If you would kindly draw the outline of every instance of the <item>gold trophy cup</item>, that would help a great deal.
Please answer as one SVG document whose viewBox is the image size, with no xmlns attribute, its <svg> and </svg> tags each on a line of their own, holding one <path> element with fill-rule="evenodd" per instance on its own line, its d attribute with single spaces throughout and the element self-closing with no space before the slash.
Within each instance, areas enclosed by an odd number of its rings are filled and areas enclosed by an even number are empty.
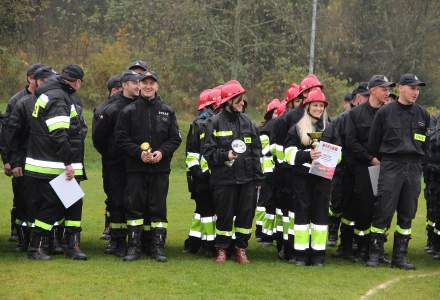
<svg viewBox="0 0 440 300">
<path fill-rule="evenodd" d="M 312 142 L 311 145 L 312 149 L 314 149 L 318 146 L 320 138 L 321 138 L 322 134 L 322 132 L 311 132 L 306 134 L 311 138 Z"/>
<path fill-rule="evenodd" d="M 149 143 L 147 142 L 145 142 L 141 144 L 140 147 L 140 148 L 142 151 L 151 152 L 152 149 Z"/>
</svg>

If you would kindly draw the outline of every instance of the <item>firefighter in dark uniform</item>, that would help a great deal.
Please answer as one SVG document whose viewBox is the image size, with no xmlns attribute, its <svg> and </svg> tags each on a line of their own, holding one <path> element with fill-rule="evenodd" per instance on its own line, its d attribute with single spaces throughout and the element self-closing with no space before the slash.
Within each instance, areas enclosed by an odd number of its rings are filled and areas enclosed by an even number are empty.
<svg viewBox="0 0 440 300">
<path fill-rule="evenodd" d="M 201 155 L 201 147 L 205 138 L 206 124 L 208 119 L 214 115 L 214 105 L 221 97 L 221 89 L 217 88 L 205 90 L 201 93 L 197 104 L 198 116 L 191 124 L 188 132 L 186 144 L 186 157 L 185 161 L 187 168 L 187 175 L 188 187 L 191 194 L 191 198 L 195 200 L 196 205 L 191 224 L 189 235 L 184 244 L 184 252 L 197 253 L 200 248 L 209 256 L 213 257 L 214 251 L 215 228 L 214 215 L 214 210 L 212 198 L 212 194 L 209 187 L 209 170 L 207 162 L 203 155 Z"/>
<path fill-rule="evenodd" d="M 148 71 L 148 67 L 147 65 L 144 61 L 140 60 L 136 60 L 129 65 L 128 70 L 134 71 L 135 72 L 139 74 L 143 74 Z"/>
<path fill-rule="evenodd" d="M 120 75 L 112 75 L 107 82 L 107 89 L 109 93 L 109 98 L 115 94 L 122 91 L 122 88 L 121 79 Z M 110 223 L 110 214 L 108 204 L 108 197 L 105 201 L 106 208 L 105 209 L 105 216 L 104 229 L 102 234 L 101 237 L 102 240 L 110 240 L 110 232 L 111 228 Z M 96 109 L 95 112 L 96 114 Z"/>
<path fill-rule="evenodd" d="M 440 114 L 431 117 L 430 125 L 427 137 L 428 141 L 427 153 L 425 161 L 425 166 L 423 171 L 423 175 L 426 187 L 424 192 L 426 201 L 427 213 L 426 229 L 427 233 L 427 245 L 426 249 L 427 253 L 432 255 L 436 259 L 440 259 L 440 178 Z"/>
<path fill-rule="evenodd" d="M 152 233 L 151 255 L 156 261 L 163 262 L 167 260 L 164 247 L 165 243 L 168 223 L 167 218 L 166 201 L 168 192 L 170 167 L 172 156 L 181 143 L 181 139 L 174 111 L 161 98 L 157 92 L 159 87 L 157 74 L 147 71 L 140 82 L 141 94 L 135 101 L 124 108 L 120 114 L 116 127 L 116 142 L 124 154 L 127 180 L 125 203 L 128 234 L 128 244 L 127 255 L 122 259 L 129 261 L 139 259 L 141 252 L 141 240 L 144 231 Z"/>
<path fill-rule="evenodd" d="M 371 156 L 380 159 L 380 171 L 378 187 L 378 200 L 375 206 L 371 228 L 371 233 L 368 266 L 377 266 L 379 259 L 379 251 L 383 246 L 385 233 L 390 224 L 395 211 L 397 211 L 397 223 L 394 235 L 394 242 L 391 266 L 407 270 L 415 269 L 414 265 L 409 262 L 407 258 L 408 244 L 411 237 L 411 225 L 416 213 L 422 174 L 422 161 L 426 152 L 426 136 L 430 121 L 430 117 L 426 110 L 416 103 L 420 90 L 420 86 L 425 86 L 424 82 L 420 81 L 415 74 L 405 74 L 400 77 L 398 88 L 399 92 L 399 99 L 395 102 L 388 104 L 378 111 L 372 124 L 368 143 Z"/>
<path fill-rule="evenodd" d="M 256 224 L 255 236 L 257 241 L 263 243 L 272 244 L 272 240 L 273 226 L 270 230 L 267 226 L 263 233 L 263 227 L 266 215 L 273 216 L 272 221 L 275 215 L 275 206 L 273 196 L 273 181 L 274 159 L 271 151 L 270 150 L 270 140 L 273 135 L 273 127 L 275 120 L 278 116 L 278 108 L 282 105 L 279 99 L 274 99 L 269 103 L 267 105 L 265 111 L 264 120 L 259 129 L 260 135 L 260 139 L 262 150 L 261 164 L 263 173 L 265 177 L 264 181 L 262 181 L 255 214 Z"/>
<path fill-rule="evenodd" d="M 16 102 L 8 118 L 7 126 L 5 132 L 6 153 L 11 167 L 11 172 L 14 179 L 19 180 L 19 188 L 16 194 L 17 198 L 16 204 L 17 210 L 20 214 L 21 224 L 17 226 L 18 236 L 19 238 L 16 251 L 27 251 L 29 240 L 29 230 L 34 222 L 32 215 L 35 211 L 30 200 L 29 189 L 27 182 L 27 178 L 23 176 L 24 170 L 24 164 L 26 157 L 26 151 L 29 135 L 29 126 L 32 113 L 36 99 L 33 92 L 23 97 Z M 35 80 L 35 86 L 36 88 L 49 78 L 57 74 L 49 67 L 40 67 L 34 73 L 31 80 Z M 57 251 L 63 251 L 58 247 Z"/>
<path fill-rule="evenodd" d="M 105 253 L 110 254 L 114 254 L 119 257 L 125 256 L 126 252 L 126 224 L 124 202 L 126 183 L 125 169 L 123 153 L 117 145 L 115 137 L 115 127 L 120 113 L 122 109 L 131 103 L 138 97 L 140 89 L 139 85 L 139 81 L 142 77 L 133 71 L 126 71 L 121 74 L 120 78 L 122 90 L 110 96 L 105 103 L 95 109 L 92 131 L 92 137 L 94 146 L 102 156 L 102 167 L 103 187 L 107 198 L 110 226 L 110 241 L 105 249 Z"/>
<path fill-rule="evenodd" d="M 7 121 L 9 116 L 12 112 L 17 102 L 22 98 L 35 92 L 36 86 L 33 77 L 34 74 L 37 69 L 43 66 L 42 64 L 33 64 L 27 69 L 26 76 L 27 83 L 26 87 L 18 92 L 13 96 L 9 99 L 4 116 L 5 128 L 6 128 Z M 24 213 L 23 211 L 17 211 L 16 206 L 16 202 L 18 198 L 22 196 L 21 192 L 23 189 L 21 188 L 22 178 L 12 177 L 13 204 L 11 211 L 11 234 L 10 241 L 16 241 L 20 244 L 19 238 L 17 234 L 17 228 L 23 224 L 22 218 Z M 4 170 L 6 175 L 11 176 L 11 166 L 5 153 L 2 156 L 4 166 Z"/>
<path fill-rule="evenodd" d="M 354 197 L 351 201 L 352 206 L 352 210 L 347 210 L 341 220 L 341 233 L 342 257 L 349 259 L 355 259 L 352 246 L 354 237 L 358 245 L 358 253 L 360 258 L 366 259 L 368 252 L 368 244 L 369 232 L 374 205 L 376 201 L 371 185 L 368 168 L 370 166 L 379 164 L 379 160 L 375 156 L 371 156 L 368 151 L 368 138 L 372 122 L 375 115 L 379 108 L 383 106 L 389 95 L 389 91 L 395 84 L 389 81 L 386 76 L 380 75 L 373 75 L 368 82 L 368 87 L 370 95 L 368 101 L 351 110 L 348 115 L 346 125 L 346 147 L 353 159 L 354 189 Z"/>
<path fill-rule="evenodd" d="M 293 262 L 297 265 L 303 266 L 307 265 L 320 266 L 324 265 L 325 252 L 328 228 L 328 219 L 329 197 L 331 186 L 331 181 L 308 173 L 312 160 L 319 158 L 320 154 L 316 149 L 312 148 L 312 142 L 308 134 L 312 132 L 323 131 L 328 127 L 328 118 L 326 112 L 327 102 L 324 93 L 319 89 L 315 89 L 309 93 L 307 98 L 303 100 L 304 110 L 303 117 L 299 120 L 297 124 L 289 129 L 285 144 L 285 159 L 290 168 L 291 173 L 289 173 L 294 190 L 294 195 L 292 201 L 293 210 L 295 211 L 294 228 L 295 234 L 294 245 L 295 253 Z M 309 251 L 310 245 L 312 249 Z"/>
<path fill-rule="evenodd" d="M 82 205 L 82 200 L 78 201 L 66 210 L 48 182 L 64 172 L 68 181 L 74 178 L 80 180 L 85 179 L 85 172 L 83 164 L 83 133 L 80 120 L 72 96 L 80 87 L 84 72 L 78 65 L 68 65 L 63 70 L 61 75 L 47 81 L 37 89 L 35 95 L 37 99 L 35 103 L 30 124 L 30 132 L 25 165 L 25 175 L 30 176 L 30 184 L 32 191 L 32 201 L 36 208 L 34 227 L 32 227 L 30 245 L 28 251 L 28 258 L 42 260 L 50 259 L 44 246 L 54 224 L 64 222 L 66 245 L 65 252 L 67 257 L 74 259 L 84 260 L 88 257 L 80 250 L 80 240 Z"/>
<path fill-rule="evenodd" d="M 221 100 L 218 104 L 223 110 L 208 120 L 207 130 L 202 152 L 208 163 L 211 173 L 210 181 L 213 191 L 215 213 L 217 217 L 216 224 L 216 234 L 215 245 L 217 252 L 216 263 L 222 263 L 226 262 L 226 253 L 232 242 L 232 236 L 235 232 L 235 258 L 237 262 L 242 264 L 249 263 L 246 251 L 251 233 L 252 223 L 255 212 L 257 197 L 257 181 L 262 179 L 260 162 L 261 152 L 261 145 L 257 129 L 248 117 L 242 113 L 245 103 L 242 95 L 247 91 L 236 81 L 231 81 L 221 87 Z"/>
</svg>

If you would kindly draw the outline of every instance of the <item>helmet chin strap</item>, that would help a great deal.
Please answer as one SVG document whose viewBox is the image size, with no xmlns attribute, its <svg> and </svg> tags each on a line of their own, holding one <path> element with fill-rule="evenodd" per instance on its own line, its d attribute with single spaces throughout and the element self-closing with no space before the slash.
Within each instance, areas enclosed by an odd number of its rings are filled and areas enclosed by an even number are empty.
<svg viewBox="0 0 440 300">
<path fill-rule="evenodd" d="M 318 121 L 322 118 L 317 118 L 313 116 L 310 112 L 310 105 L 307 109 L 307 112 L 309 116 Z"/>
</svg>

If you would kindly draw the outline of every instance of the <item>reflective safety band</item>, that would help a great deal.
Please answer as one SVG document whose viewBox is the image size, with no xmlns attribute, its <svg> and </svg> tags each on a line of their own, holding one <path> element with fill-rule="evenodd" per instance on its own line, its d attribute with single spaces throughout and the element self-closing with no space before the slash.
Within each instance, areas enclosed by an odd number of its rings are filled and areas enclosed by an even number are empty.
<svg viewBox="0 0 440 300">
<path fill-rule="evenodd" d="M 414 140 L 422 142 L 425 142 L 426 140 L 426 135 L 420 134 L 415 133 L 414 136 Z"/>
<path fill-rule="evenodd" d="M 133 220 L 127 220 L 127 226 L 138 226 L 143 225 L 144 221 L 143 219 L 135 219 Z"/>
<path fill-rule="evenodd" d="M 28 157 L 27 156 L 25 164 L 25 170 L 32 172 L 37 173 L 43 174 L 58 175 L 65 171 L 65 167 L 64 163 L 60 162 L 56 162 L 39 160 Z M 83 163 L 73 163 L 72 166 L 73 167 L 75 176 L 79 176 L 83 175 Z"/>
<path fill-rule="evenodd" d="M 298 151 L 298 148 L 293 146 L 285 149 L 285 161 L 290 165 L 295 165 L 295 161 L 296 155 Z"/>
<path fill-rule="evenodd" d="M 386 232 L 386 228 L 383 229 L 372 226 L 371 225 L 370 232 L 372 233 L 376 233 L 385 234 Z"/>
<path fill-rule="evenodd" d="M 309 224 L 305 225 L 299 225 L 295 224 L 294 227 L 295 232 L 294 249 L 297 250 L 305 250 L 309 248 L 310 235 L 309 230 Z"/>
<path fill-rule="evenodd" d="M 311 224 L 311 245 L 312 249 L 319 251 L 322 251 L 326 249 L 326 244 L 328 231 L 328 227 L 327 225 L 323 225 Z"/>
<path fill-rule="evenodd" d="M 276 213 L 277 215 L 281 215 L 282 217 L 283 213 L 282 210 L 278 208 L 276 208 Z"/>
<path fill-rule="evenodd" d="M 199 137 L 200 140 L 203 140 L 205 137 L 205 133 L 201 133 Z"/>
<path fill-rule="evenodd" d="M 435 222 L 428 219 L 426 222 L 427 227 L 428 226 L 435 227 Z"/>
<path fill-rule="evenodd" d="M 295 219 L 295 213 L 291 211 L 288 211 L 288 215 L 290 219 Z"/>
<path fill-rule="evenodd" d="M 147 231 L 147 232 L 151 231 L 151 225 L 144 225 L 143 230 L 143 231 Z"/>
<path fill-rule="evenodd" d="M 264 174 L 271 173 L 273 172 L 275 165 L 274 161 L 272 156 L 264 156 L 260 158 L 261 167 L 262 171 Z"/>
<path fill-rule="evenodd" d="M 283 223 L 283 238 L 284 240 L 288 240 L 288 234 L 289 230 L 290 220 L 288 216 L 284 216 L 282 217 Z"/>
<path fill-rule="evenodd" d="M 51 132 L 57 129 L 68 129 L 70 126 L 70 117 L 68 116 L 57 116 L 46 120 L 46 124 L 48 128 L 48 131 Z"/>
<path fill-rule="evenodd" d="M 275 215 L 266 213 L 264 217 L 262 231 L 265 234 L 270 236 L 273 235 L 274 229 L 274 227 Z"/>
<path fill-rule="evenodd" d="M 395 231 L 400 234 L 403 235 L 411 235 L 411 228 L 407 229 L 404 229 L 402 228 L 398 225 L 396 225 L 396 227 Z"/>
<path fill-rule="evenodd" d="M 209 172 L 209 168 L 208 163 L 204 157 L 203 155 L 200 160 L 200 166 L 203 173 L 207 172 L 208 170 Z"/>
<path fill-rule="evenodd" d="M 33 117 L 37 118 L 39 113 L 39 109 L 42 108 L 44 109 L 49 101 L 49 99 L 47 95 L 43 94 L 41 94 L 36 101 L 32 115 Z"/>
<path fill-rule="evenodd" d="M 65 220 L 64 225 L 66 227 L 81 227 L 81 221 Z"/>
<path fill-rule="evenodd" d="M 285 161 L 284 150 L 283 146 L 281 145 L 275 144 L 275 155 L 279 163 L 283 163 Z"/>
<path fill-rule="evenodd" d="M 262 153 L 263 155 L 267 155 L 270 151 L 270 141 L 269 136 L 264 134 L 265 135 L 260 135 L 260 140 L 262 149 Z"/>
<path fill-rule="evenodd" d="M 214 130 L 213 135 L 216 137 L 223 137 L 232 136 L 233 134 L 233 132 L 231 131 L 220 131 Z"/>
<path fill-rule="evenodd" d="M 151 226 L 152 229 L 157 228 L 165 228 L 165 230 L 168 226 L 168 223 L 166 222 L 153 222 L 152 221 Z"/>
<path fill-rule="evenodd" d="M 76 110 L 75 105 L 72 104 L 71 106 L 70 117 L 71 118 L 77 117 L 78 115 L 77 111 Z"/>
<path fill-rule="evenodd" d="M 338 213 L 334 212 L 330 207 L 329 209 L 329 216 L 335 217 L 339 217 L 338 218 L 342 215 L 342 213 Z"/>
<path fill-rule="evenodd" d="M 341 223 L 342 223 L 349 226 L 354 226 L 355 224 L 355 222 L 351 220 L 349 220 L 345 218 L 341 218 Z"/>
<path fill-rule="evenodd" d="M 193 216 L 193 217 L 190 229 L 189 236 L 198 237 L 196 238 L 201 238 L 202 234 L 202 227 L 201 218 L 200 214 L 195 213 Z"/>
<path fill-rule="evenodd" d="M 364 230 L 360 230 L 355 228 L 354 230 L 354 234 L 358 236 L 364 236 L 369 234 L 371 230 L 371 229 Z"/>
<path fill-rule="evenodd" d="M 23 221 L 17 218 L 16 217 L 15 224 L 18 225 L 22 225 Z"/>
<path fill-rule="evenodd" d="M 209 241 L 213 241 L 215 238 L 215 216 L 210 216 L 208 217 L 202 217 L 201 220 L 202 230 L 201 228 L 202 236 L 202 240 Z"/>
<path fill-rule="evenodd" d="M 46 223 L 37 219 L 35 221 L 35 226 L 45 230 L 50 231 L 52 229 L 53 225 L 49 224 Z"/>
<path fill-rule="evenodd" d="M 110 223 L 111 228 L 114 229 L 123 229 L 127 228 L 127 225 L 124 223 Z"/>
<path fill-rule="evenodd" d="M 232 237 L 233 233 L 232 231 L 223 231 L 216 228 L 216 235 L 220 235 L 230 237 Z"/>
<path fill-rule="evenodd" d="M 186 158 L 185 162 L 188 169 L 196 165 L 199 165 L 200 154 L 198 153 L 188 152 Z"/>
<path fill-rule="evenodd" d="M 265 207 L 257 206 L 255 216 L 257 226 L 258 225 L 263 225 L 263 223 L 265 215 L 266 208 Z"/>
<path fill-rule="evenodd" d="M 440 237 L 440 229 L 439 231 L 436 227 L 434 230 L 434 234 L 439 235 Z"/>
<path fill-rule="evenodd" d="M 251 229 L 238 227 L 235 227 L 235 233 L 247 234 L 251 234 Z"/>
</svg>

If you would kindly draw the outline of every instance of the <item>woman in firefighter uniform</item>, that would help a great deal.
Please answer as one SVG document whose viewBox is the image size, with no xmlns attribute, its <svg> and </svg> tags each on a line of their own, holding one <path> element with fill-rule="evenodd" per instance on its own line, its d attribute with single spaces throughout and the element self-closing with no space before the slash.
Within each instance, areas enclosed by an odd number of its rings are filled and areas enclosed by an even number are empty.
<svg viewBox="0 0 440 300">
<path fill-rule="evenodd" d="M 210 184 L 212 188 L 214 203 L 214 211 L 217 217 L 215 246 L 217 251 L 216 263 L 224 263 L 226 259 L 226 252 L 232 243 L 233 227 L 235 234 L 235 258 L 238 263 L 250 263 L 246 254 L 246 250 L 251 233 L 252 223 L 256 208 L 257 190 L 257 181 L 262 179 L 260 162 L 261 146 L 257 129 L 248 117 L 242 113 L 245 103 L 243 95 L 246 91 L 236 80 L 222 86 L 221 91 L 222 100 L 217 103 L 221 108 L 220 112 L 208 120 L 205 142 L 202 147 L 202 154 L 206 159 L 211 171 Z"/>
<path fill-rule="evenodd" d="M 188 237 L 184 243 L 184 252 L 197 253 L 201 247 L 208 256 L 213 256 L 215 233 L 214 212 L 211 193 L 209 186 L 209 169 L 206 160 L 201 154 L 201 146 L 204 140 L 206 124 L 207 120 L 214 115 L 214 105 L 221 97 L 221 90 L 218 88 L 204 90 L 200 95 L 197 105 L 198 115 L 190 126 L 187 137 L 186 148 L 186 159 L 188 188 L 191 194 L 191 198 L 194 199 L 196 205 L 192 220 Z"/>
<path fill-rule="evenodd" d="M 331 188 L 331 181 L 308 173 L 311 161 L 319 157 L 320 153 L 312 147 L 312 142 L 308 134 L 312 132 L 324 131 L 327 126 L 328 119 L 326 109 L 328 103 L 324 95 L 319 88 L 310 92 L 308 96 L 304 101 L 304 115 L 297 124 L 289 129 L 285 145 L 285 157 L 286 161 L 291 167 L 291 181 L 293 182 L 294 194 L 293 209 L 295 213 L 294 227 L 295 237 L 294 244 L 296 265 L 307 265 L 322 266 L 324 262 L 328 225 L 329 196 Z M 311 245 L 311 251 L 309 251 L 309 245 Z"/>
</svg>

